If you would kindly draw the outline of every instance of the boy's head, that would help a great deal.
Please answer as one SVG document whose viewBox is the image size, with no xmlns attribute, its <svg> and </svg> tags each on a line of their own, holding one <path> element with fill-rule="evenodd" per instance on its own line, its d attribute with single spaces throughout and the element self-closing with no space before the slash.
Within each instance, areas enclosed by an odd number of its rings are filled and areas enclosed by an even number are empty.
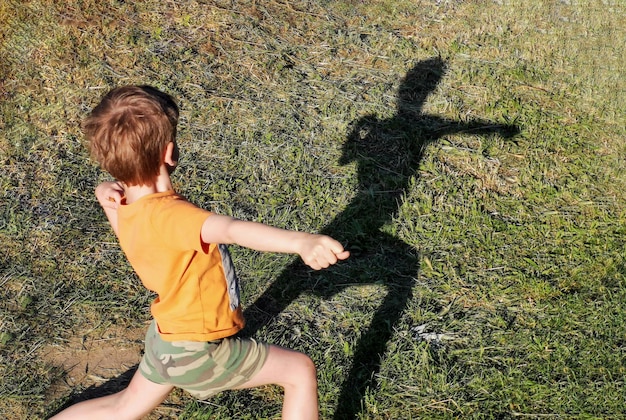
<svg viewBox="0 0 626 420">
<path fill-rule="evenodd" d="M 111 90 L 93 110 L 83 123 L 83 130 L 89 142 L 89 147 L 92 155 L 105 170 L 118 180 L 129 185 L 144 185 L 154 180 L 159 173 L 167 144 L 175 141 L 179 110 L 172 97 L 150 86 L 125 86 Z"/>
</svg>

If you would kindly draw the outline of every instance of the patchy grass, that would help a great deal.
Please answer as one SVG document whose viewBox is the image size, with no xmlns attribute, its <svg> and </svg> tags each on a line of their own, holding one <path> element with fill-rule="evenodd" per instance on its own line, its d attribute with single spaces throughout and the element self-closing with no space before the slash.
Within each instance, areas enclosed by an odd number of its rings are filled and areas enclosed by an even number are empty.
<svg viewBox="0 0 626 420">
<path fill-rule="evenodd" d="M 9 0 L 0 4 L 0 215 L 0 412 L 7 418 L 44 418 L 69 401 L 120 389 L 139 357 L 151 296 L 136 280 L 93 197 L 93 187 L 106 176 L 88 160 L 78 123 L 108 89 L 122 84 L 149 83 L 173 94 L 181 105 L 180 141 L 182 160 L 175 181 L 179 190 L 197 204 L 216 211 L 279 226 L 334 234 L 354 252 L 350 261 L 322 273 L 307 272 L 292 256 L 260 254 L 240 248 L 232 249 L 242 280 L 249 334 L 307 352 L 318 364 L 322 417 L 371 419 L 556 417 L 563 418 L 620 418 L 625 404 L 626 307 L 624 247 L 626 188 L 624 171 L 626 95 L 626 8 L 622 2 L 396 1 L 311 1 L 67 2 Z M 282 399 L 278 388 L 228 392 L 202 403 L 176 390 L 151 418 L 278 418 Z M 102 352 L 121 358 L 118 369 L 102 363 Z"/>
</svg>

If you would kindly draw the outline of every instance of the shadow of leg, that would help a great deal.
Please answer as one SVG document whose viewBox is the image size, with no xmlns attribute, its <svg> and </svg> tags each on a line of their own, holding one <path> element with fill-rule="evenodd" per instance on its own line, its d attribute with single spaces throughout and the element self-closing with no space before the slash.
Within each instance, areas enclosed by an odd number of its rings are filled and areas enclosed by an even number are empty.
<svg viewBox="0 0 626 420">
<path fill-rule="evenodd" d="M 386 255 L 385 261 L 396 261 L 398 265 L 385 274 L 384 284 L 387 292 L 382 302 L 377 309 L 370 324 L 360 337 L 355 348 L 351 366 L 347 377 L 342 385 L 341 392 L 333 418 L 337 420 L 347 420 L 356 418 L 357 414 L 362 412 L 366 394 L 368 390 L 377 387 L 377 376 L 381 368 L 381 363 L 395 329 L 407 307 L 412 296 L 412 290 L 417 272 L 417 258 L 412 254 L 413 250 L 402 243 L 396 251 Z M 402 250 L 408 251 L 403 256 L 398 253 Z M 393 270 L 399 267 L 405 268 L 400 270 Z M 376 279 L 381 280 L 380 275 Z"/>
<path fill-rule="evenodd" d="M 78 394 L 72 394 L 64 404 L 53 412 L 49 413 L 48 417 L 52 417 L 70 406 L 83 401 L 114 394 L 126 388 L 130 382 L 137 369 L 138 365 L 135 366 L 118 376 L 107 381 L 100 385 L 93 385 Z"/>
</svg>

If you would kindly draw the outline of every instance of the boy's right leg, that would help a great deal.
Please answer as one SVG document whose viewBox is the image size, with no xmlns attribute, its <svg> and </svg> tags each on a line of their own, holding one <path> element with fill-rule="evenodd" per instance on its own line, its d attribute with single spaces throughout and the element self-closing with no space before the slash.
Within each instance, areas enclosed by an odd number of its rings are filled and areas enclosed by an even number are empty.
<svg viewBox="0 0 626 420">
<path fill-rule="evenodd" d="M 240 389 L 256 387 L 271 384 L 275 384 L 284 388 L 284 400 L 282 414 L 284 420 L 296 419 L 301 420 L 311 420 L 318 419 L 318 402 L 316 369 L 312 360 L 305 354 L 274 345 L 270 345 L 265 363 L 258 373 L 247 382 L 237 388 Z"/>
<path fill-rule="evenodd" d="M 174 387 L 170 385 L 162 385 L 149 381 L 138 370 L 134 375 L 128 387 L 118 393 L 81 402 L 68 408 L 51 418 L 50 420 L 69 420 L 73 419 L 82 420 L 87 419 L 94 420 L 101 419 L 132 420 L 140 419 L 148 414 L 164 400 Z"/>
</svg>

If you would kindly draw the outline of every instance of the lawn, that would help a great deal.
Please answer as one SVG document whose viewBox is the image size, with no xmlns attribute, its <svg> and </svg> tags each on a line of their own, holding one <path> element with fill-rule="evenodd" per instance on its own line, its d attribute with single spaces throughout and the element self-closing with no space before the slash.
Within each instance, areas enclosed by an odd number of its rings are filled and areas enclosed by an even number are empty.
<svg viewBox="0 0 626 420">
<path fill-rule="evenodd" d="M 332 234 L 353 253 L 350 259 L 328 270 L 313 273 L 294 256 L 258 253 L 235 246 L 231 250 L 239 273 L 248 325 L 244 333 L 308 353 L 317 364 L 322 419 L 393 419 L 624 418 L 626 367 L 626 3 L 622 1 L 489 1 L 433 0 L 257 1 L 203 0 L 176 2 L 10 0 L 0 3 L 0 311 L 0 418 L 42 420 L 70 402 L 122 389 L 140 359 L 153 295 L 144 289 L 129 266 L 93 195 L 94 186 L 107 177 L 88 156 L 80 129 L 80 122 L 108 89 L 125 84 L 150 84 L 173 95 L 181 107 L 179 140 L 182 158 L 174 179 L 178 191 L 202 207 L 240 218 L 287 228 Z M 149 419 L 279 419 L 282 399 L 279 387 L 227 392 L 201 403 L 177 389 Z"/>
</svg>

